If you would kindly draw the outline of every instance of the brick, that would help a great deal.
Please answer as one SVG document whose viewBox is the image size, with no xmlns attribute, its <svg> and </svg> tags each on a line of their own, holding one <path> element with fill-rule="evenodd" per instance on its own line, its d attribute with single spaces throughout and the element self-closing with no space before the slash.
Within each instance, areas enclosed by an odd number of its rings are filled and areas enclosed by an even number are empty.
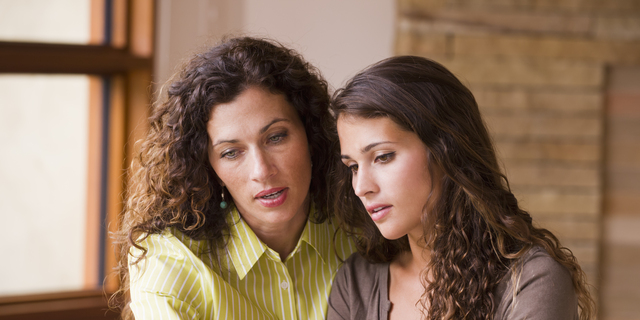
<svg viewBox="0 0 640 320">
<path fill-rule="evenodd" d="M 443 33 L 430 33 L 418 32 L 410 30 L 401 30 L 397 32 L 395 49 L 397 55 L 418 55 L 428 57 L 443 56 L 447 55 L 447 35 Z"/>
<path fill-rule="evenodd" d="M 600 176 L 600 170 L 596 168 L 572 166 L 564 166 L 535 163 L 516 163 L 504 161 L 506 171 L 510 184 L 516 187 L 547 186 L 545 187 L 598 187 L 601 185 Z"/>
<path fill-rule="evenodd" d="M 463 81 L 472 85 L 524 86 L 533 87 L 554 87 L 596 89 L 602 86 L 604 78 L 604 69 L 602 65 L 570 61 L 546 61 L 515 58 L 511 57 L 505 58 L 481 57 L 474 57 L 456 58 L 444 61 L 442 63 Z"/>
<path fill-rule="evenodd" d="M 517 110 L 526 110 L 530 109 L 530 93 L 526 90 L 522 88 L 510 88 L 504 89 L 479 86 L 471 86 L 470 89 L 472 92 L 481 111 L 488 110 L 508 110 L 512 111 Z"/>
<path fill-rule="evenodd" d="M 482 9 L 475 10 L 455 9 L 445 9 L 441 10 L 434 10 L 400 11 L 404 17 L 412 18 L 418 20 L 425 20 L 443 24 L 448 22 L 475 28 L 489 30 L 493 32 L 522 32 L 547 33 L 571 35 L 581 35 L 586 36 L 591 32 L 592 20 L 591 16 L 584 14 L 548 13 L 544 13 L 525 11 L 520 12 L 516 11 L 501 11 Z"/>
<path fill-rule="evenodd" d="M 590 286 L 588 288 L 591 294 L 591 296 L 595 301 L 597 306 L 599 306 L 599 294 L 598 287 L 601 281 L 600 268 L 600 263 L 580 263 L 581 268 L 585 274 L 587 282 Z"/>
<path fill-rule="evenodd" d="M 446 0 L 397 0 L 398 12 L 430 12 L 439 10 L 443 8 L 445 4 Z"/>
<path fill-rule="evenodd" d="M 610 90 L 608 92 L 606 105 L 607 109 L 607 115 L 616 117 L 635 118 L 638 120 L 638 125 L 640 125 L 640 108 L 638 107 L 640 104 L 640 92 L 627 93 L 625 92 L 617 92 Z M 636 89 L 640 91 L 640 87 Z"/>
<path fill-rule="evenodd" d="M 606 135 L 609 144 L 614 138 L 617 143 L 628 142 L 634 143 L 640 139 L 640 122 L 637 118 L 631 117 L 625 117 L 611 116 L 606 119 L 607 126 Z"/>
<path fill-rule="evenodd" d="M 507 0 L 447 0 L 445 6 L 448 8 L 475 8 L 490 9 L 506 11 L 529 11 L 552 12 L 584 12 L 591 8 L 590 3 L 594 0 L 523 0 L 519 1 Z"/>
<path fill-rule="evenodd" d="M 636 141 L 620 141 L 613 139 L 609 139 L 612 141 L 607 141 L 606 147 L 607 145 L 606 164 L 608 169 L 620 170 L 639 171 L 640 173 L 640 137 L 638 137 Z M 638 181 L 638 185 L 640 186 L 640 181 Z"/>
<path fill-rule="evenodd" d="M 596 164 L 600 162 L 601 147 L 598 141 L 577 143 L 558 141 L 547 142 L 529 141 L 501 141 L 496 139 L 495 143 L 498 153 L 500 159 L 519 160 L 541 160 L 552 161 L 575 162 Z"/>
<path fill-rule="evenodd" d="M 562 12 L 621 13 L 640 12 L 640 1 L 634 0 L 521 0 L 517 1 L 509 0 L 447 0 L 443 7 L 448 8 L 456 8 L 460 9 L 477 8 L 510 11 Z"/>
<path fill-rule="evenodd" d="M 600 195 L 596 193 L 576 194 L 572 194 L 550 191 L 517 193 L 517 197 L 519 201 L 520 206 L 535 216 L 566 216 L 570 215 L 574 218 L 581 217 L 589 217 L 594 218 L 600 215 L 601 199 Z"/>
<path fill-rule="evenodd" d="M 599 91 L 595 92 L 539 92 L 531 94 L 531 109 L 536 110 L 543 110 L 548 111 L 552 110 L 557 112 L 561 110 L 564 113 L 574 113 L 600 114 L 603 108 L 603 94 Z"/>
<path fill-rule="evenodd" d="M 498 34 L 458 34 L 453 37 L 453 53 L 455 57 L 473 56 L 506 57 L 526 57 L 538 59 L 548 59 L 577 60 L 591 62 L 600 62 L 634 64 L 640 63 L 640 41 L 593 40 L 586 38 L 571 38 L 552 36 L 513 35 Z"/>
<path fill-rule="evenodd" d="M 590 140 L 599 139 L 602 134 L 602 124 L 600 119 L 596 117 L 583 118 L 567 117 L 563 118 L 557 117 L 540 116 L 502 115 L 485 115 L 484 118 L 491 134 L 496 140 L 507 139 L 511 140 L 535 137 L 535 138 L 574 139 L 586 139 Z"/>
<path fill-rule="evenodd" d="M 640 215 L 633 215 L 635 216 L 621 215 L 605 215 L 602 220 L 604 228 L 603 227 L 604 243 L 611 245 L 622 246 L 628 245 L 631 246 L 638 246 L 640 248 L 640 228 Z M 640 255 L 637 256 L 619 257 L 619 259 L 629 261 L 629 259 L 637 259 L 637 262 L 640 263 Z"/>
<path fill-rule="evenodd" d="M 640 90 L 640 66 L 624 65 L 626 66 L 612 66 L 608 76 L 609 77 L 607 85 L 608 94 L 637 94 Z"/>
<path fill-rule="evenodd" d="M 439 20 L 427 19 L 405 16 L 399 17 L 398 28 L 399 32 L 411 31 L 421 33 L 462 34 L 485 34 L 493 31 L 491 28 L 474 26 L 475 25 L 462 24 L 455 21 Z"/>
<path fill-rule="evenodd" d="M 609 193 L 615 194 L 619 192 L 636 192 L 636 194 L 640 195 L 640 170 L 633 168 L 616 168 L 606 167 L 604 171 L 605 179 L 607 188 L 606 192 Z"/>
<path fill-rule="evenodd" d="M 608 215 L 631 216 L 636 216 L 640 215 L 640 197 L 638 191 L 624 191 L 624 190 L 612 192 L 607 188 L 604 193 L 604 199 L 603 212 Z"/>
<path fill-rule="evenodd" d="M 610 244 L 605 241 L 602 250 L 603 254 L 602 261 L 602 278 L 600 311 L 601 319 L 635 319 L 640 312 L 640 277 L 638 277 L 638 270 L 640 270 L 640 245 L 632 245 Z"/>
<path fill-rule="evenodd" d="M 571 241 L 561 242 L 561 244 L 571 250 L 574 255 L 578 260 L 581 265 L 589 263 L 590 264 L 597 263 L 599 260 L 599 241 L 582 241 Z"/>
<path fill-rule="evenodd" d="M 608 39 L 639 40 L 640 38 L 640 16 L 625 16 L 627 17 L 616 15 L 618 16 L 600 16 L 595 19 L 594 33 L 597 38 Z"/>
<path fill-rule="evenodd" d="M 494 113 L 503 111 L 518 112 L 548 112 L 556 114 L 587 115 L 600 115 L 603 105 L 603 94 L 599 91 L 588 92 L 538 91 L 532 91 L 521 88 L 505 88 L 507 89 L 478 86 L 472 86 L 471 89 L 482 112 L 487 112 Z"/>
<path fill-rule="evenodd" d="M 595 13 L 604 13 L 611 14 L 615 13 L 622 14 L 636 13 L 640 12 L 640 1 L 634 0 L 589 0 L 590 3 L 588 7 Z"/>
<path fill-rule="evenodd" d="M 585 220 L 567 219 L 544 216 L 539 218 L 538 216 L 533 219 L 541 227 L 549 230 L 557 236 L 564 242 L 584 240 L 595 240 L 600 239 L 600 233 L 601 235 L 600 227 L 596 219 L 590 220 Z"/>
</svg>

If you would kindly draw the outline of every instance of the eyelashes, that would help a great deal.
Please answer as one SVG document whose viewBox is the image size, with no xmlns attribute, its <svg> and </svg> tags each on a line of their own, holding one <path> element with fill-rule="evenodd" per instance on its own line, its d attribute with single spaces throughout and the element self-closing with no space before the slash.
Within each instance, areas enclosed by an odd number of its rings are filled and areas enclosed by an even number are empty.
<svg viewBox="0 0 640 320">
<path fill-rule="evenodd" d="M 284 132 L 277 133 L 268 137 L 268 142 L 276 144 L 282 142 L 287 136 L 288 138 L 288 132 L 284 131 Z"/>
<path fill-rule="evenodd" d="M 375 162 L 380 163 L 386 163 L 392 161 L 395 156 L 395 151 L 393 152 L 391 152 L 380 155 L 375 157 Z"/>
<path fill-rule="evenodd" d="M 396 154 L 395 150 L 394 152 L 390 152 L 379 155 L 374 158 L 374 163 L 383 164 L 388 163 L 394 159 Z M 358 171 L 358 164 L 350 164 L 352 165 L 347 165 L 348 169 L 353 173 L 351 174 L 356 174 Z"/>
<path fill-rule="evenodd" d="M 275 133 L 267 137 L 264 143 L 267 145 L 277 145 L 283 143 L 289 135 L 287 130 Z M 227 149 L 220 154 L 220 158 L 223 159 L 233 160 L 239 157 L 243 152 L 241 149 Z"/>
<path fill-rule="evenodd" d="M 231 159 L 231 160 L 237 158 L 239 151 L 237 150 L 230 150 L 223 152 L 220 157 L 222 160 L 222 158 Z"/>
</svg>

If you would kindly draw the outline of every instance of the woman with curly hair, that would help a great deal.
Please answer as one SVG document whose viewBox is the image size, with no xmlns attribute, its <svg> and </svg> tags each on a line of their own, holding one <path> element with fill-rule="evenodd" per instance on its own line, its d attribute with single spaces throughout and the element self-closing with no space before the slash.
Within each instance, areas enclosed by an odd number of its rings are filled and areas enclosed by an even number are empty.
<svg viewBox="0 0 640 320">
<path fill-rule="evenodd" d="M 344 235 L 331 223 L 330 203 L 326 173 L 336 161 L 325 153 L 331 144 L 325 129 L 331 121 L 327 85 L 318 72 L 295 52 L 271 41 L 246 37 L 230 39 L 193 58 L 170 84 L 165 99 L 155 107 L 150 118 L 150 129 L 132 166 L 126 205 L 120 233 L 122 245 L 121 262 L 123 305 L 123 318 L 154 319 L 325 319 L 329 289 L 343 257 L 348 257 L 355 249 Z"/>
<path fill-rule="evenodd" d="M 332 106 L 339 138 L 339 153 L 344 164 L 337 172 L 335 213 L 342 228 L 356 239 L 358 252 L 349 258 L 336 277 L 329 301 L 329 319 L 591 319 L 594 315 L 594 306 L 584 274 L 573 255 L 551 232 L 533 226 L 531 216 L 519 207 L 499 166 L 492 143 L 472 94 L 452 73 L 438 63 L 420 57 L 404 56 L 386 59 L 359 73 L 334 95 Z"/>
</svg>

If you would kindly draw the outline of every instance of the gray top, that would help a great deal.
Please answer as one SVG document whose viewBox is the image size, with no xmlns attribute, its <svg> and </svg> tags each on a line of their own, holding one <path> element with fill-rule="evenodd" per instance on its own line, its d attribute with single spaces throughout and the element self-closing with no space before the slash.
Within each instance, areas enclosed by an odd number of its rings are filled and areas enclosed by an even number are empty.
<svg viewBox="0 0 640 320">
<path fill-rule="evenodd" d="M 513 302 L 511 275 L 510 271 L 499 284 L 495 292 L 495 296 L 498 303 L 494 320 L 514 320 L 518 319 L 537 320 L 578 320 L 577 298 L 569 271 L 556 261 L 543 248 L 535 247 L 524 255 L 522 272 L 517 286 L 515 304 Z M 335 278 L 329 300 L 328 319 L 387 319 L 391 304 L 388 298 L 389 263 L 369 264 L 359 253 L 355 253 L 347 259 Z"/>
</svg>

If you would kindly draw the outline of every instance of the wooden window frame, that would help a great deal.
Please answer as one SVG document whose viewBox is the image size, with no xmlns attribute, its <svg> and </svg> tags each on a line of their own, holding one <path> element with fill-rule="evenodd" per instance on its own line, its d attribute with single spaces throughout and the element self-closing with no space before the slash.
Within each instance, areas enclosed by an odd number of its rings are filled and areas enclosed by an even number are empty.
<svg viewBox="0 0 640 320">
<path fill-rule="evenodd" d="M 117 264 L 117 251 L 108 234 L 117 230 L 119 218 L 122 211 L 122 195 L 125 188 L 126 177 L 124 173 L 134 154 L 135 141 L 144 137 L 151 98 L 155 10 L 156 0 L 92 0 L 91 38 L 88 45 L 76 45 L 16 42 L 0 42 L 0 73 L 25 74 L 86 74 L 93 76 L 90 80 L 88 173 L 87 190 L 87 246 L 85 268 L 85 290 L 16 296 L 0 296 L 0 319 L 90 319 L 103 318 L 116 319 L 120 316 L 114 311 L 108 309 L 107 298 L 119 287 L 118 278 L 110 275 Z M 103 41 L 105 19 L 111 19 L 108 41 Z M 104 250 L 100 250 L 100 242 L 104 243 Z M 101 273 L 107 276 L 101 283 Z M 106 100 L 108 107 L 102 108 Z"/>
</svg>

